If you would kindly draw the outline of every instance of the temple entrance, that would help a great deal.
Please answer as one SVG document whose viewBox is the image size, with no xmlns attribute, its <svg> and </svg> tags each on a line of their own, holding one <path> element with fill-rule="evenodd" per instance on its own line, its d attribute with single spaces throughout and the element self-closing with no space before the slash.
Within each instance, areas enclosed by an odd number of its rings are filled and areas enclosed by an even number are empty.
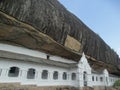
<svg viewBox="0 0 120 90">
<path fill-rule="evenodd" d="M 87 72 L 84 71 L 83 76 L 84 86 L 87 86 Z"/>
</svg>

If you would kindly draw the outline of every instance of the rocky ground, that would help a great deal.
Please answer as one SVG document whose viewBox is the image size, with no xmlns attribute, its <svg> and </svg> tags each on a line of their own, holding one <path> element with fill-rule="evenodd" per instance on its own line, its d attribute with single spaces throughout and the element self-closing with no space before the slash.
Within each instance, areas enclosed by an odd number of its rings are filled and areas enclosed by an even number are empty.
<svg viewBox="0 0 120 90">
<path fill-rule="evenodd" d="M 0 90 L 78 90 L 77 88 L 64 86 L 65 87 L 61 86 L 57 86 L 45 87 L 40 87 L 33 85 L 21 85 L 18 83 L 11 83 L 13 84 L 7 83 L 8 84 L 4 83 L 6 84 L 3 83 L 1 84 L 0 85 Z M 120 90 L 120 87 L 114 87 L 116 88 L 110 87 L 87 87 L 79 89 L 80 90 Z"/>
<path fill-rule="evenodd" d="M 0 90 L 78 90 L 76 88 L 72 87 L 67 87 L 65 86 L 66 87 L 61 86 L 63 87 L 59 86 L 57 86 L 53 87 L 55 86 L 45 87 L 40 87 L 33 85 L 21 85 L 18 83 L 15 83 L 11 84 L 0 84 Z"/>
</svg>

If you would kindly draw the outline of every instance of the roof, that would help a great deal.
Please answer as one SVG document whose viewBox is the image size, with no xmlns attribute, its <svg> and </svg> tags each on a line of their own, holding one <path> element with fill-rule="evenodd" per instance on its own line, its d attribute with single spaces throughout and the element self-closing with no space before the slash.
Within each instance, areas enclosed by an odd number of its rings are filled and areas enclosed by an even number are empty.
<svg viewBox="0 0 120 90">
<path fill-rule="evenodd" d="M 95 74 L 103 74 L 103 70 L 105 69 L 101 69 L 97 70 L 92 69 L 92 73 Z"/>
<path fill-rule="evenodd" d="M 119 76 L 111 74 L 108 75 L 111 77 L 116 77 L 120 78 Z"/>
<path fill-rule="evenodd" d="M 37 57 L 33 57 L 33 56 L 26 55 L 15 53 L 4 51 L 0 50 L 0 58 L 14 60 L 25 61 L 29 62 L 33 62 L 38 63 L 44 65 L 48 65 L 60 67 L 66 68 L 70 68 L 77 67 L 77 63 L 65 63 L 63 62 L 50 60 Z"/>
</svg>

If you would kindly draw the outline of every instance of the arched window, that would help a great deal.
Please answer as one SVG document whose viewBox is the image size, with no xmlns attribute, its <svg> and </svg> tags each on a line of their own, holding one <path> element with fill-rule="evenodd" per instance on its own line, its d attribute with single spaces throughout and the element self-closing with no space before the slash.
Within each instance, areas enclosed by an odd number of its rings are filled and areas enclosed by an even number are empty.
<svg viewBox="0 0 120 90">
<path fill-rule="evenodd" d="M 94 76 L 92 76 L 92 81 L 94 81 Z"/>
<path fill-rule="evenodd" d="M 53 79 L 56 80 L 58 79 L 58 72 L 56 71 L 54 71 L 53 75 Z"/>
<path fill-rule="evenodd" d="M 63 80 L 67 80 L 67 73 L 65 72 L 63 72 Z"/>
<path fill-rule="evenodd" d="M 35 77 L 35 69 L 31 68 L 29 69 L 28 70 L 27 75 L 27 79 L 34 79 Z"/>
<path fill-rule="evenodd" d="M 19 68 L 17 67 L 11 67 L 8 73 L 8 76 L 11 77 L 18 77 L 19 73 Z"/>
<path fill-rule="evenodd" d="M 48 71 L 47 70 L 43 70 L 42 75 L 42 79 L 48 79 Z"/>
<path fill-rule="evenodd" d="M 72 73 L 72 77 L 71 78 L 72 80 L 76 80 L 76 73 Z"/>
<path fill-rule="evenodd" d="M 100 81 L 103 82 L 103 77 L 100 77 Z"/>
</svg>

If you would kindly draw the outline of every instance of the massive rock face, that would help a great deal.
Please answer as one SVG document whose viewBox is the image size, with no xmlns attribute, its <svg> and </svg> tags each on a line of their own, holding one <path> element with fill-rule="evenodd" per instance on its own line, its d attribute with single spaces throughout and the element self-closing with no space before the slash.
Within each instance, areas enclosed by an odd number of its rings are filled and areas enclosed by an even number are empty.
<svg viewBox="0 0 120 90">
<path fill-rule="evenodd" d="M 84 51 L 89 60 L 90 60 L 91 66 L 96 67 L 101 67 L 101 64 L 102 65 L 107 68 L 111 71 L 111 73 L 119 74 L 120 72 L 120 60 L 118 56 L 97 34 L 92 31 L 81 21 L 75 16 L 64 8 L 57 0 L 6 0 L 0 0 L 0 9 L 1 13 L 0 20 L 0 40 L 1 42 L 15 44 L 24 46 L 28 48 L 42 50 L 46 52 L 59 55 L 64 57 L 73 59 L 78 61 L 81 53 Z M 43 33 L 46 34 L 48 39 L 44 38 L 42 36 L 42 34 L 37 34 L 39 33 Z M 20 23 L 24 23 L 30 26 L 26 31 L 26 26 Z M 10 34 L 9 35 L 10 30 L 5 27 L 11 28 L 12 33 Z M 9 15 L 9 17 L 13 17 L 15 19 L 8 18 L 8 15 Z M 49 42 L 52 38 L 52 44 Z M 4 16 L 3 13 L 8 14 Z M 35 29 L 31 30 L 31 27 Z M 3 32 L 2 30 L 7 30 Z M 40 38 L 37 37 L 41 37 L 43 38 L 42 39 Z M 21 37 L 19 39 L 18 35 L 19 36 Z M 30 43 L 34 43 L 35 44 L 30 44 Z M 46 47 L 50 47 L 51 48 L 46 48 Z M 29 34 L 25 34 L 28 33 L 29 30 Z M 31 40 L 34 38 L 35 40 Z M 64 52 L 64 54 L 60 53 Z M 27 38 L 27 39 L 24 38 L 28 37 Z"/>
</svg>

